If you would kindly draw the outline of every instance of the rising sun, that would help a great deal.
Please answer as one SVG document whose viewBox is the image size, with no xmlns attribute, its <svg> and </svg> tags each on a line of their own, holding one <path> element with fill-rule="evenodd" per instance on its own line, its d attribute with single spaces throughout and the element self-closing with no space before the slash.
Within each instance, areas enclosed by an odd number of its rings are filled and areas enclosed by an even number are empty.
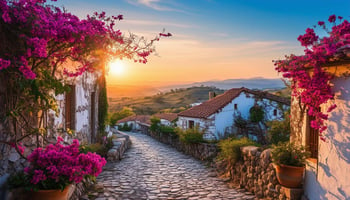
<svg viewBox="0 0 350 200">
<path fill-rule="evenodd" d="M 125 66 L 123 62 L 120 60 L 114 60 L 109 63 L 109 68 L 111 75 L 121 75 L 123 74 L 125 70 Z"/>
</svg>

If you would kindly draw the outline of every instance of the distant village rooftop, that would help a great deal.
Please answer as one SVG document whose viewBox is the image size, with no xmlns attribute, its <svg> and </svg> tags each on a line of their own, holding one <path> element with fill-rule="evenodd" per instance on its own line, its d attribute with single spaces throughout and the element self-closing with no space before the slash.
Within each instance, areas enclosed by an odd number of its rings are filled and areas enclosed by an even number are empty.
<svg viewBox="0 0 350 200">
<path fill-rule="evenodd" d="M 243 88 L 234 88 L 227 91 L 223 94 L 219 95 L 214 98 L 207 101 L 197 106 L 195 106 L 187 110 L 183 111 L 178 114 L 178 116 L 192 117 L 199 118 L 206 118 L 215 113 L 224 107 L 237 97 L 243 92 L 248 93 L 255 95 L 260 98 L 263 98 L 278 102 L 286 105 L 290 105 L 290 99 L 285 98 L 283 97 L 277 96 L 267 92 L 256 90 L 252 90 L 247 88 L 241 87 Z"/>
<path fill-rule="evenodd" d="M 130 116 L 120 120 L 118 120 L 117 124 L 122 123 L 130 122 L 131 121 L 135 121 L 145 124 L 151 124 L 150 118 L 152 117 L 148 115 L 132 115 L 134 116 Z"/>
<path fill-rule="evenodd" d="M 158 118 L 168 120 L 170 122 L 174 121 L 178 118 L 178 114 L 176 113 L 160 113 L 153 115 Z"/>
</svg>

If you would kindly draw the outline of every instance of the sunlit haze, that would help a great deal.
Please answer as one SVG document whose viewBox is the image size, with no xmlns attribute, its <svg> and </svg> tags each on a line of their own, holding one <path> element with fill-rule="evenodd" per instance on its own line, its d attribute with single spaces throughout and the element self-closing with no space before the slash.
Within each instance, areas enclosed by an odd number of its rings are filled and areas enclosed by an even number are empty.
<svg viewBox="0 0 350 200">
<path fill-rule="evenodd" d="M 318 21 L 326 21 L 330 15 L 334 14 L 349 18 L 350 0 L 319 1 L 315 0 L 295 0 L 291 1 L 271 0 L 264 1 L 256 0 L 162 0 L 73 0 L 64 0 L 57 3 L 83 18 L 89 13 L 105 11 L 109 15 L 123 14 L 124 18 L 117 26 L 124 34 L 134 33 L 151 39 L 165 28 L 166 32 L 172 33 L 173 37 L 163 39 L 155 44 L 158 56 L 152 55 L 147 64 L 140 64 L 129 61 L 124 61 L 125 70 L 121 73 L 121 67 L 112 68 L 107 80 L 109 84 L 144 84 L 148 83 L 161 84 L 178 83 L 213 80 L 221 80 L 235 78 L 250 78 L 254 77 L 279 78 L 280 76 L 274 69 L 272 60 L 281 59 L 288 54 L 301 54 L 303 50 L 296 38 L 304 32 L 306 28 L 316 25 Z M 322 30 L 316 29 L 322 34 Z"/>
<path fill-rule="evenodd" d="M 108 70 L 108 75 L 112 77 L 117 76 L 121 76 L 125 75 L 126 77 L 125 71 L 126 67 L 123 61 L 119 60 L 114 60 L 110 62 L 108 67 L 109 71 Z"/>
</svg>

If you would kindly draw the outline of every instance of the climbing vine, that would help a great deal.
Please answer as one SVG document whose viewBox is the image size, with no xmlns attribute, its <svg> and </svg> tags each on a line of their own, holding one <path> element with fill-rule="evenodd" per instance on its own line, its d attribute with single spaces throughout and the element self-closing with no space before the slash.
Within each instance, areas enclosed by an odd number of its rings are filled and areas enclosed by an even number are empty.
<svg viewBox="0 0 350 200">
<path fill-rule="evenodd" d="M 103 133 L 105 129 L 105 126 L 108 113 L 108 107 L 107 92 L 105 76 L 101 76 L 103 77 L 100 77 L 99 84 L 98 103 L 98 125 L 99 133 Z"/>
<path fill-rule="evenodd" d="M 301 103 L 307 108 L 307 114 L 315 119 L 310 122 L 311 127 L 319 130 L 321 140 L 325 140 L 323 133 L 327 128 L 325 122 L 328 118 L 328 113 L 335 109 L 336 105 L 334 104 L 329 107 L 326 112 L 320 111 L 320 106 L 325 103 L 334 98 L 330 81 L 333 76 L 324 69 L 325 63 L 341 60 L 350 57 L 347 51 L 350 46 L 350 23 L 339 16 L 332 15 L 327 19 L 332 25 L 331 31 L 327 29 L 325 22 L 319 21 L 317 26 L 322 28 L 326 31 L 328 35 L 322 38 L 318 36 L 313 28 L 306 29 L 306 34 L 298 36 L 298 40 L 305 49 L 304 51 L 304 55 L 298 56 L 292 54 L 288 56 L 283 60 L 274 61 L 274 63 L 278 72 L 282 72 L 283 77 L 290 79 L 292 83 L 292 95 L 301 99 Z"/>
</svg>

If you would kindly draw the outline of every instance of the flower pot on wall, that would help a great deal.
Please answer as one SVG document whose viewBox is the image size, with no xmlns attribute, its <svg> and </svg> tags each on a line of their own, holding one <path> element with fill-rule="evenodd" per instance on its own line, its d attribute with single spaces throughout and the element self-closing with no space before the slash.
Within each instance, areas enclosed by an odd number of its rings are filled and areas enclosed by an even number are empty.
<svg viewBox="0 0 350 200">
<path fill-rule="evenodd" d="M 284 165 L 276 165 L 275 163 L 276 175 L 278 180 L 280 184 L 286 187 L 293 188 L 297 188 L 302 186 L 303 179 L 305 168 L 306 167 L 300 167 Z"/>
<path fill-rule="evenodd" d="M 68 200 L 69 188 L 70 190 L 71 185 L 68 185 L 62 192 L 60 189 L 54 190 L 45 190 L 31 191 L 27 193 L 28 197 L 28 199 L 37 200 Z"/>
</svg>

